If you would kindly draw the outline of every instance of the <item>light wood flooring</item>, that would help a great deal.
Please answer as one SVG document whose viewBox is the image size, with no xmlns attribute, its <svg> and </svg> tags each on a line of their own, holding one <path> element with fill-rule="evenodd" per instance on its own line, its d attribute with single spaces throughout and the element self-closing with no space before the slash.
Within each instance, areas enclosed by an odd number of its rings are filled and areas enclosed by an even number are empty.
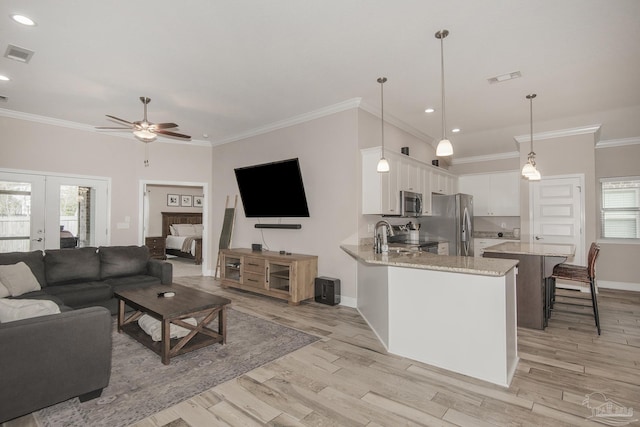
<svg viewBox="0 0 640 427">
<path fill-rule="evenodd" d="M 592 317 L 555 312 L 546 331 L 522 329 L 518 331 L 519 365 L 511 386 L 504 388 L 386 353 L 356 310 L 338 306 L 333 307 L 309 302 L 294 308 L 281 301 L 240 291 L 221 289 L 211 277 L 179 277 L 177 282 L 231 298 L 234 308 L 321 337 L 319 341 L 137 423 L 134 427 L 157 427 L 171 425 L 198 427 L 221 425 L 244 426 L 412 426 L 416 425 L 499 426 L 536 426 L 603 425 L 589 420 L 592 411 L 582 404 L 588 394 L 597 392 L 640 414 L 640 293 L 601 290 L 599 297 L 602 335 L 598 337 Z M 32 427 L 36 425 L 32 417 L 28 416 L 2 425 L 8 427 Z M 416 339 L 421 339 L 420 331 L 425 325 L 416 325 Z M 629 425 L 640 425 L 637 420 Z"/>
</svg>

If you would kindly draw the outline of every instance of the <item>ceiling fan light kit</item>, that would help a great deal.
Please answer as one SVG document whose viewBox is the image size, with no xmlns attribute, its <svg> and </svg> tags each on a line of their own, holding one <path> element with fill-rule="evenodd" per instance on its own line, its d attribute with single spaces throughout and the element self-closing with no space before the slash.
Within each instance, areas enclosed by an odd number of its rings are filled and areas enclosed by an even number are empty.
<svg viewBox="0 0 640 427">
<path fill-rule="evenodd" d="M 147 106 L 152 99 L 143 96 L 139 98 L 144 107 L 144 115 L 143 120 L 131 122 L 111 115 L 105 115 L 109 118 L 127 127 L 96 127 L 96 129 L 105 130 L 132 130 L 133 136 L 145 143 L 153 142 L 159 135 L 177 138 L 181 139 L 190 140 L 191 136 L 167 130 L 166 129 L 176 128 L 179 126 L 175 123 L 153 123 L 148 121 L 147 116 Z M 145 166 L 149 166 L 147 151 L 145 148 Z"/>
</svg>

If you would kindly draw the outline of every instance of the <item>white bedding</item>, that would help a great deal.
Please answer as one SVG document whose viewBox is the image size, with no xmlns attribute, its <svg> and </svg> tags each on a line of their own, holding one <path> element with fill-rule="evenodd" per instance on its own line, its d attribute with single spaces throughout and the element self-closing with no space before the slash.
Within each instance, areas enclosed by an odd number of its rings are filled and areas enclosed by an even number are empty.
<svg viewBox="0 0 640 427">
<path fill-rule="evenodd" d="M 166 249 L 173 249 L 182 250 L 182 246 L 187 236 L 178 236 L 168 235 L 166 238 Z M 196 242 L 194 240 L 191 245 L 191 249 L 190 251 L 191 255 L 195 256 L 195 246 Z"/>
</svg>

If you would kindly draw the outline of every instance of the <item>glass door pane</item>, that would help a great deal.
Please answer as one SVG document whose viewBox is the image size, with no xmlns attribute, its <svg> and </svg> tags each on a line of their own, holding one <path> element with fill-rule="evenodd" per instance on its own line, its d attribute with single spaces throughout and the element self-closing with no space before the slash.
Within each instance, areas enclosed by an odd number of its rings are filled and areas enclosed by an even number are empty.
<svg viewBox="0 0 640 427">
<path fill-rule="evenodd" d="M 0 252 L 26 251 L 44 249 L 44 217 L 43 213 L 44 197 L 44 177 L 21 174 L 7 173 L 2 172 L 0 176 Z"/>
</svg>

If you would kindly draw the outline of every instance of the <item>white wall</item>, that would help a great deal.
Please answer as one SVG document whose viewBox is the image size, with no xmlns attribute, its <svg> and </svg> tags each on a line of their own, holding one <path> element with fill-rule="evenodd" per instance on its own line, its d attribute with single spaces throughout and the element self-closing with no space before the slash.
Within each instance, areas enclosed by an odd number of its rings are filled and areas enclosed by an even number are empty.
<svg viewBox="0 0 640 427">
<path fill-rule="evenodd" d="M 0 168 L 28 171 L 36 171 L 58 174 L 110 177 L 112 185 L 111 190 L 110 245 L 125 245 L 142 243 L 138 219 L 142 214 L 139 208 L 142 195 L 139 191 L 139 181 L 211 182 L 211 147 L 181 143 L 164 143 L 158 141 L 148 144 L 150 167 L 144 167 L 144 144 L 136 140 L 112 136 L 107 134 L 50 125 L 37 122 L 9 118 L 0 116 Z M 125 222 L 125 217 L 131 217 L 130 229 L 118 229 L 115 224 Z"/>
<path fill-rule="evenodd" d="M 260 243 L 274 251 L 285 250 L 290 252 L 318 255 L 318 276 L 334 277 L 341 280 L 342 304 L 354 306 L 356 297 L 356 262 L 338 247 L 356 231 L 358 222 L 359 151 L 357 145 L 357 108 L 346 111 L 213 148 L 212 168 L 213 172 L 213 189 L 211 211 L 213 236 L 210 253 L 217 254 L 217 244 L 223 218 L 225 197 L 239 195 L 234 173 L 234 168 L 298 157 L 310 211 L 310 218 L 284 218 L 281 223 L 298 223 L 302 225 L 301 230 L 269 229 L 255 229 L 258 219 L 245 217 L 240 197 L 231 247 L 249 247 L 253 243 Z M 278 219 L 261 219 L 261 223 L 276 223 Z"/>
</svg>

